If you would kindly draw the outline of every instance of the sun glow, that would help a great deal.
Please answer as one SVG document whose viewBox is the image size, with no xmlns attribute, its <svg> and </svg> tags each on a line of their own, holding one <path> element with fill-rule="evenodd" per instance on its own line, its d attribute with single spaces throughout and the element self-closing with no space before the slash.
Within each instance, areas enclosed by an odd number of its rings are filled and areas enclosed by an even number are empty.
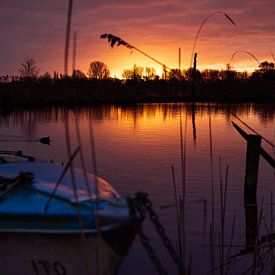
<svg viewBox="0 0 275 275">
<path fill-rule="evenodd" d="M 79 56 L 77 63 L 77 68 L 87 74 L 89 64 L 94 61 L 101 61 L 105 63 L 110 70 L 110 76 L 121 79 L 122 75 L 124 69 L 132 69 L 134 65 L 143 67 L 144 69 L 147 67 L 154 68 L 157 76 L 162 77 L 163 73 L 163 67 L 149 58 L 134 50 L 122 47 L 118 47 L 110 48 L 108 44 L 100 50 L 103 51 L 96 57 Z M 169 46 L 160 48 L 155 45 L 140 45 L 139 48 L 140 48 L 171 69 L 179 69 L 179 48 L 175 47 L 171 49 Z M 200 50 L 198 53 L 197 68 L 200 70 L 210 69 L 221 70 L 225 70 L 226 66 L 230 59 L 231 53 L 222 53 L 215 55 L 212 54 L 208 57 L 207 50 L 200 44 Z M 250 73 L 259 68 L 257 63 L 248 56 L 243 56 L 239 55 L 233 60 L 231 65 L 233 70 L 240 71 L 246 71 Z M 181 52 L 181 70 L 187 70 L 190 65 L 190 56 L 189 51 L 182 49 Z"/>
</svg>

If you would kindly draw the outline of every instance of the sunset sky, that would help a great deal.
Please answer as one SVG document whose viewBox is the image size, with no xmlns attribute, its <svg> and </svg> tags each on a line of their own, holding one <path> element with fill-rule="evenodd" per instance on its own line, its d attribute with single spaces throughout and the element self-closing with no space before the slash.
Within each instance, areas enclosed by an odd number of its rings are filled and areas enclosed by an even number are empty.
<svg viewBox="0 0 275 275">
<path fill-rule="evenodd" d="M 123 69 L 135 65 L 155 67 L 159 74 L 163 68 L 139 53 L 120 46 L 112 49 L 106 40 L 100 40 L 101 33 L 111 33 L 118 36 L 172 68 L 178 67 L 178 48 L 182 50 L 182 68 L 190 67 L 191 50 L 197 32 L 203 20 L 212 12 L 221 11 L 226 13 L 236 22 L 237 26 L 233 26 L 223 15 L 217 14 L 211 17 L 204 26 L 199 37 L 196 47 L 198 54 L 198 65 L 199 69 L 210 68 L 224 69 L 235 51 L 248 51 L 252 53 L 261 61 L 274 61 L 270 52 L 275 52 L 275 0 L 154 0 L 74 0 L 72 24 L 72 32 L 77 31 L 77 54 L 76 67 L 86 73 L 90 62 L 99 60 L 107 64 L 113 76 L 119 77 Z M 54 69 L 63 74 L 64 62 L 64 54 L 65 34 L 68 0 L 1 0 L 0 11 L 1 40 L 0 47 L 0 75 L 12 74 L 18 76 L 18 66 L 28 57 L 34 57 L 42 75 L 47 71 L 53 74 Z M 234 57 L 232 64 L 235 69 L 242 69 L 253 70 L 258 66 L 257 62 L 249 55 L 241 53 Z M 72 68 L 70 50 L 69 72 Z"/>
</svg>

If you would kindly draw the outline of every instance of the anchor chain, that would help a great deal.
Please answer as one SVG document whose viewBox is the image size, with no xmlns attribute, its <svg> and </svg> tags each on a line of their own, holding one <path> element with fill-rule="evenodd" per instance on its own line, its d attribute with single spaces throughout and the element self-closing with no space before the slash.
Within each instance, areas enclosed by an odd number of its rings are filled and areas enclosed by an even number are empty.
<svg viewBox="0 0 275 275">
<path fill-rule="evenodd" d="M 154 225 L 164 245 L 170 254 L 175 263 L 180 271 L 183 270 L 182 266 L 183 266 L 178 254 L 171 241 L 167 235 L 164 227 L 160 222 L 157 214 L 154 210 L 151 200 L 148 198 L 148 194 L 140 192 L 136 193 L 134 198 L 129 198 L 128 202 L 130 209 L 130 214 L 133 219 L 137 221 L 143 221 L 146 217 L 146 212 L 148 213 L 151 221 Z M 141 242 L 146 250 L 150 258 L 153 263 L 159 274 L 164 275 L 168 274 L 166 270 L 164 269 L 151 244 L 150 243 L 149 239 L 146 235 L 143 230 L 142 224 L 140 222 L 137 226 L 137 234 L 139 235 Z M 183 274 L 183 272 L 180 273 Z"/>
</svg>

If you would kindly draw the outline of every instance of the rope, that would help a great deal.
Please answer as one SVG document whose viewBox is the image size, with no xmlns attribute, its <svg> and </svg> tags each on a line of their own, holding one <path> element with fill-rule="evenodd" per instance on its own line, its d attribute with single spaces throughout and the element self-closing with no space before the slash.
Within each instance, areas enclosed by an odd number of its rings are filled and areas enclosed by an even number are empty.
<svg viewBox="0 0 275 275">
<path fill-rule="evenodd" d="M 236 113 L 230 112 L 231 114 L 245 126 L 257 135 L 261 136 L 264 141 L 274 148 L 275 146 L 273 143 L 261 135 L 255 130 L 246 123 L 235 114 Z"/>
<path fill-rule="evenodd" d="M 7 196 L 8 195 L 15 191 L 19 186 L 23 184 L 27 184 L 32 182 L 34 178 L 34 174 L 29 172 L 20 172 L 20 173 L 17 177 L 13 178 L 1 178 L 0 185 L 2 190 L 3 187 L 4 189 L 3 193 L 1 193 L 0 197 L 0 201 L 4 200 Z"/>
</svg>

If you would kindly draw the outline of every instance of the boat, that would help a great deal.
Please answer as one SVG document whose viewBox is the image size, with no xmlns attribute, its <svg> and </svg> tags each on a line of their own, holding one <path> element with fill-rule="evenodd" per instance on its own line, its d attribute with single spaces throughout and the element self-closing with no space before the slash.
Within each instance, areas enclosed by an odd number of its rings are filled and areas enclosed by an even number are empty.
<svg viewBox="0 0 275 275">
<path fill-rule="evenodd" d="M 24 155 L 21 151 L 0 151 L 0 214 L 1 218 L 0 229 L 0 275 L 19 275 L 45 274 L 68 275 L 85 274 L 107 275 L 116 274 L 135 237 L 136 222 L 131 218 L 127 198 L 121 197 L 108 182 L 102 179 L 72 166 L 37 160 L 33 157 Z"/>
</svg>

